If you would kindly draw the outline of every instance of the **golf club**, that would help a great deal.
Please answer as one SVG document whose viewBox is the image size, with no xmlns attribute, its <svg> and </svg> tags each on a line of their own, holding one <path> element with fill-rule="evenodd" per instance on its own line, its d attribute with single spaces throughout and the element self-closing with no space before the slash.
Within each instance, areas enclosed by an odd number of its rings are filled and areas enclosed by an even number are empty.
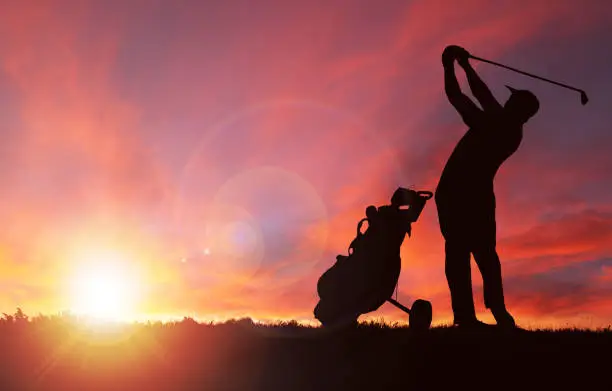
<svg viewBox="0 0 612 391">
<path fill-rule="evenodd" d="M 548 79 L 535 75 L 514 68 L 492 61 L 478 57 L 474 56 L 470 54 L 469 57 L 475 60 L 488 63 L 494 65 L 516 72 L 524 75 L 544 81 L 563 87 L 569 89 L 579 92 L 581 96 L 581 101 L 582 105 L 586 105 L 588 98 L 585 91 L 565 84 Z"/>
</svg>

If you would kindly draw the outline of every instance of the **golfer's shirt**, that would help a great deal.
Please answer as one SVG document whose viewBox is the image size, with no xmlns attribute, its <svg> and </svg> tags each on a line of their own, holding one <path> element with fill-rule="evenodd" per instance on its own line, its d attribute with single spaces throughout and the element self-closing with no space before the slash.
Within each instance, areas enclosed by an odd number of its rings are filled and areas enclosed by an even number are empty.
<svg viewBox="0 0 612 391">
<path fill-rule="evenodd" d="M 498 113 L 494 116 L 483 112 L 458 143 L 447 162 L 436 190 L 436 197 L 456 197 L 461 194 L 470 196 L 458 198 L 481 202 L 491 199 L 494 203 L 494 178 L 502 163 L 517 150 L 522 140 L 522 126 L 510 127 L 502 113 Z"/>
</svg>

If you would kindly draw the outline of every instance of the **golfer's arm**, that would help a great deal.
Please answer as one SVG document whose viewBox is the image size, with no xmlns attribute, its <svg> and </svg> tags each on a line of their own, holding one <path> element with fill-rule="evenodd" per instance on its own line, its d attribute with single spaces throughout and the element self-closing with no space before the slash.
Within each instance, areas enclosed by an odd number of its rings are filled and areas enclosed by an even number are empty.
<svg viewBox="0 0 612 391">
<path fill-rule="evenodd" d="M 462 117 L 465 123 L 470 126 L 481 111 L 472 100 L 461 91 L 455 72 L 453 65 L 449 67 L 445 67 L 445 90 L 448 100 L 452 104 Z"/>
<path fill-rule="evenodd" d="M 484 82 L 479 76 L 471 65 L 468 62 L 464 67 L 468 83 L 472 92 L 474 96 L 478 101 L 481 105 L 484 111 L 495 110 L 500 109 L 501 106 L 492 93 L 488 87 Z"/>
<path fill-rule="evenodd" d="M 454 67 L 454 63 L 450 66 L 445 66 L 444 70 L 445 80 L 445 91 L 448 98 L 451 103 L 460 99 L 463 94 L 460 88 L 456 75 Z"/>
</svg>

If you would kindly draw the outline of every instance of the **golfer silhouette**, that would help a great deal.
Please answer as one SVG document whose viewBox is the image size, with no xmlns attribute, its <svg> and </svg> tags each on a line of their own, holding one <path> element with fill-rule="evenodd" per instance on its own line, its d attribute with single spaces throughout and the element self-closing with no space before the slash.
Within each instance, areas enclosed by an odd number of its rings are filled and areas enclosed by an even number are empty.
<svg viewBox="0 0 612 391">
<path fill-rule="evenodd" d="M 445 240 L 445 271 L 450 291 L 455 325 L 468 327 L 485 325 L 476 318 L 472 290 L 470 262 L 472 254 L 482 276 L 485 306 L 490 309 L 498 326 L 515 327 L 515 320 L 507 310 L 504 299 L 500 261 L 496 249 L 496 235 L 494 179 L 499 168 L 518 148 L 522 141 L 523 125 L 539 110 L 539 102 L 534 94 L 526 90 L 517 90 L 507 85 L 512 95 L 502 107 L 469 63 L 469 52 L 458 46 L 452 45 L 446 47 L 442 55 L 444 70 L 446 95 L 469 129 L 457 144 L 446 164 L 435 192 L 435 198 L 441 232 Z M 480 108 L 461 91 L 455 72 L 455 60 L 464 69 L 471 91 L 480 104 Z"/>
</svg>

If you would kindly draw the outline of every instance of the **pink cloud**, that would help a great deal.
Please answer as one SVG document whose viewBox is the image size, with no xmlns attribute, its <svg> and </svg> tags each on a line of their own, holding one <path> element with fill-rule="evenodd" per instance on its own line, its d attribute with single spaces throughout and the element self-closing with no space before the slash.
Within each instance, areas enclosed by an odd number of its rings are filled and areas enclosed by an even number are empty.
<svg viewBox="0 0 612 391">
<path fill-rule="evenodd" d="M 612 267 L 610 266 L 605 266 L 607 267 L 602 267 L 602 273 L 601 278 L 602 280 L 607 282 L 612 281 Z"/>
<path fill-rule="evenodd" d="M 612 252 L 610 245 L 612 237 L 611 223 L 609 214 L 591 210 L 587 210 L 580 213 L 564 216 L 548 222 L 543 222 L 522 233 L 508 237 L 500 241 L 499 245 L 509 262 L 509 272 L 522 274 L 540 272 L 556 266 L 562 266 L 585 260 L 609 257 Z"/>
</svg>

